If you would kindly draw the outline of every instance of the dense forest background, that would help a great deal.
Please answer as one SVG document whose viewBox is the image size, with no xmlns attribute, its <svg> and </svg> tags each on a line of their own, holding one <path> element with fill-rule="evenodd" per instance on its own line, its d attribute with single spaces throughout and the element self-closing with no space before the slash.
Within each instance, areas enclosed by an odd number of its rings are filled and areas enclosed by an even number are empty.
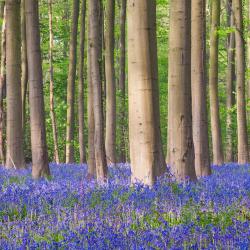
<svg viewBox="0 0 250 250">
<path fill-rule="evenodd" d="M 72 11 L 72 1 L 56 0 L 53 5 L 53 26 L 55 42 L 54 49 L 55 108 L 56 118 L 57 116 L 59 150 L 61 159 L 65 159 L 65 147 L 66 113 L 67 107 L 66 103 L 67 79 L 69 56 L 69 43 L 70 27 Z M 158 53 L 159 78 L 160 94 L 161 128 L 164 153 L 167 149 L 167 104 L 168 60 L 168 45 L 169 23 L 169 5 L 167 0 L 157 0 L 157 31 Z M 227 94 L 226 89 L 227 74 L 226 74 L 228 62 L 227 59 L 227 49 L 228 35 L 235 29 L 228 26 L 228 16 L 227 1 L 222 1 L 221 12 L 221 22 L 219 30 L 219 94 L 220 114 L 223 148 L 225 148 L 227 133 L 226 117 L 228 112 L 232 113 L 233 119 L 232 127 L 233 135 L 234 154 L 236 158 L 237 142 L 236 105 L 229 111 L 226 106 L 226 98 Z M 40 14 L 44 77 L 44 86 L 45 92 L 47 135 L 50 162 L 54 159 L 52 127 L 49 110 L 49 32 L 48 26 L 49 22 L 47 1 L 40 1 Z M 119 48 L 120 26 L 119 22 L 120 18 L 120 1 L 117 1 L 116 7 L 115 26 L 115 58 L 116 80 L 117 85 L 119 77 Z M 79 155 L 78 126 L 76 124 L 74 142 L 76 162 L 79 162 Z M 245 38 L 246 42 L 249 35 L 248 30 L 248 6 L 244 3 L 244 16 Z M 118 124 L 124 123 L 127 129 L 128 120 L 122 121 L 119 116 L 121 105 L 119 101 L 119 90 L 117 90 L 117 120 Z M 210 10 L 210 1 L 208 1 L 207 8 L 207 45 L 209 48 Z M 117 126 L 116 150 L 119 156 L 121 134 L 119 130 L 120 126 Z M 26 140 L 26 155 L 29 155 L 29 138 L 28 133 L 29 129 L 27 129 Z M 125 130 L 127 140 L 125 145 L 127 158 L 128 161 L 128 129 Z M 87 81 L 87 64 L 85 64 L 84 71 L 84 77 Z M 87 103 L 87 84 L 85 84 L 85 103 Z M 87 126 L 85 126 L 85 142 L 87 140 Z M 75 124 L 77 123 L 77 113 L 76 111 Z M 207 50 L 207 60 L 209 57 L 209 50 Z M 87 124 L 87 116 L 85 116 L 85 125 Z M 85 105 L 85 113 L 87 113 L 87 105 Z M 85 57 L 87 57 L 87 50 L 85 50 Z M 249 78 L 247 67 L 247 79 Z M 209 132 L 211 128 L 209 121 Z M 210 143 L 211 141 L 211 132 L 210 133 Z M 250 131 L 250 125 L 247 130 Z M 249 111 L 249 103 L 247 107 Z"/>
</svg>

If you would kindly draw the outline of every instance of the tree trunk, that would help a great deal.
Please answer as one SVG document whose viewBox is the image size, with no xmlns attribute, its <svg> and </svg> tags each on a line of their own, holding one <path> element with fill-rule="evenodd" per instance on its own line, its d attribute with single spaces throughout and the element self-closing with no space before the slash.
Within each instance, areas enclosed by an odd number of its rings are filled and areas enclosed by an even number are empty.
<svg viewBox="0 0 250 250">
<path fill-rule="evenodd" d="M 86 7 L 86 0 L 82 0 L 81 19 L 80 39 L 79 60 L 79 68 L 78 72 L 79 76 L 78 93 L 78 107 L 79 127 L 79 139 L 80 163 L 85 163 L 86 161 L 86 154 L 84 136 L 84 128 L 85 130 L 84 121 L 84 62 L 85 40 L 85 27 Z"/>
<path fill-rule="evenodd" d="M 1 13 L 3 20 L 1 30 L 1 57 L 0 76 L 0 164 L 4 165 L 5 161 L 4 152 L 4 130 L 5 126 L 4 121 L 5 121 L 4 116 L 4 109 L 3 104 L 4 94 L 6 86 L 6 74 L 5 70 L 6 60 L 6 11 L 5 4 L 6 3 L 2 2 L 1 9 Z M 2 5 L 3 7 L 3 16 L 2 13 Z"/>
<path fill-rule="evenodd" d="M 129 129 L 130 151 L 132 174 L 132 182 L 140 181 L 145 184 L 152 185 L 155 181 L 157 176 L 161 173 L 164 168 L 165 162 L 162 153 L 162 147 L 160 138 L 159 123 L 159 100 L 157 95 L 158 93 L 157 64 L 156 33 L 156 21 L 155 17 L 156 5 L 156 1 L 132 0 L 128 0 L 128 54 L 129 104 Z"/>
<path fill-rule="evenodd" d="M 56 163 L 58 164 L 60 161 L 59 155 L 58 140 L 58 133 L 57 128 L 55 111 L 54 104 L 54 79 L 53 60 L 53 53 L 54 45 L 53 38 L 54 40 L 53 31 L 53 25 L 52 6 L 52 0 L 48 0 L 49 18 L 49 22 L 50 42 L 49 53 L 50 73 L 50 114 L 52 126 L 53 135 L 54 151 L 54 158 Z"/>
<path fill-rule="evenodd" d="M 182 1 L 170 0 L 170 23 L 169 46 L 169 68 L 168 103 L 168 156 L 169 164 L 177 179 L 182 180 L 188 177 L 193 180 L 196 179 L 194 160 L 194 150 L 192 134 L 192 122 L 191 91 L 191 36 L 190 32 L 191 26 L 191 1 Z"/>
<path fill-rule="evenodd" d="M 74 113 L 75 91 L 76 64 L 77 57 L 76 52 L 77 54 L 77 31 L 78 27 L 79 7 L 79 0 L 74 0 L 73 3 L 73 13 L 71 27 L 70 43 L 69 62 L 68 80 L 67 85 L 67 104 L 68 108 L 67 108 L 66 139 L 66 163 L 73 163 L 74 161 L 74 121 L 75 117 Z"/>
<path fill-rule="evenodd" d="M 98 181 L 104 181 L 107 177 L 107 165 L 105 152 L 104 135 L 104 125 L 102 109 L 102 96 L 101 75 L 99 62 L 101 62 L 101 49 L 100 42 L 101 40 L 100 35 L 102 34 L 101 29 L 100 21 L 101 15 L 101 0 L 90 0 L 89 3 L 89 20 L 90 24 L 89 29 L 90 68 L 89 68 L 91 76 L 91 81 L 93 88 L 93 106 L 94 112 L 95 134 L 94 136 L 95 152 L 96 172 Z"/>
<path fill-rule="evenodd" d="M 227 112 L 226 129 L 227 133 L 226 142 L 226 161 L 229 162 L 233 162 L 234 158 L 233 149 L 233 136 L 232 121 L 233 123 L 232 111 L 231 111 L 235 102 L 234 93 L 233 95 L 234 90 L 235 68 L 235 34 L 236 33 L 232 32 L 228 35 L 227 54 L 228 61 L 227 64 L 227 69 L 226 90 L 226 96 L 227 100 L 226 101 Z M 227 5 L 228 13 L 228 26 L 233 28 L 234 24 L 234 17 L 232 11 L 232 0 L 227 1 L 228 7 Z"/>
<path fill-rule="evenodd" d="M 93 103 L 94 105 L 93 98 L 93 86 L 91 78 L 91 73 L 90 69 L 91 65 L 90 60 L 91 60 L 90 55 L 90 46 L 89 44 L 88 51 L 88 175 L 91 179 L 92 178 L 96 176 L 96 172 L 95 153 L 95 142 L 94 138 L 95 136 L 95 127 L 94 116 L 94 112 Z"/>
<path fill-rule="evenodd" d="M 25 11 L 25 0 L 21 0 L 21 40 L 22 48 L 21 53 L 22 67 L 21 65 L 22 73 L 21 83 L 22 95 L 22 126 L 24 136 L 25 134 L 25 128 L 26 110 L 26 99 L 27 95 L 28 79 L 28 75 L 27 58 L 27 54 L 26 35 L 26 30 Z"/>
<path fill-rule="evenodd" d="M 237 121 L 238 143 L 238 164 L 246 164 L 248 161 L 248 139 L 247 130 L 246 111 L 245 88 L 245 61 L 244 38 L 243 18 L 242 9 L 243 4 L 241 0 L 233 0 L 233 9 L 235 20 L 235 28 L 236 26 L 235 34 L 236 56 L 236 93 L 237 99 L 236 103 L 237 107 Z"/>
<path fill-rule="evenodd" d="M 23 147 L 22 119 L 22 111 L 21 88 L 21 52 L 20 19 L 20 1 L 7 0 L 6 3 L 6 70 L 7 92 L 7 129 L 6 133 L 7 141 L 6 164 L 6 168 L 24 168 L 25 166 Z"/>
<path fill-rule="evenodd" d="M 126 145 L 125 147 L 126 141 L 125 137 L 126 123 L 126 119 L 125 114 L 126 106 L 125 85 L 126 81 L 125 77 L 126 77 L 125 73 L 126 61 L 126 8 L 127 0 L 121 0 L 120 21 L 120 49 L 119 70 L 119 83 L 118 87 L 121 95 L 120 96 L 121 107 L 120 114 L 120 131 L 119 129 L 120 135 L 120 146 L 119 144 L 120 152 L 120 162 L 126 162 Z"/>
<path fill-rule="evenodd" d="M 211 3 L 212 13 L 211 22 L 210 45 L 210 61 L 209 76 L 210 98 L 210 104 L 211 124 L 212 140 L 213 160 L 213 164 L 218 165 L 222 165 L 224 161 L 223 154 L 222 142 L 219 109 L 218 84 L 218 33 L 217 31 L 219 27 L 220 23 L 220 0 L 212 0 Z"/>
<path fill-rule="evenodd" d="M 115 0 L 107 0 L 106 17 L 106 21 L 105 44 L 105 63 L 106 85 L 106 136 L 105 143 L 107 162 L 110 164 L 116 164 L 116 92 L 115 79 L 114 56 L 114 31 L 115 9 Z"/>
<path fill-rule="evenodd" d="M 193 136 L 195 156 L 195 167 L 197 177 L 207 176 L 211 174 L 211 171 L 209 155 L 209 150 L 208 129 L 206 95 L 206 88 L 207 84 L 206 79 L 206 0 L 192 0 L 192 27 L 191 42 L 192 46 L 191 51 L 191 70 L 192 94 L 192 103 L 193 125 Z"/>
<path fill-rule="evenodd" d="M 50 175 L 50 172 L 48 164 L 48 158 L 46 141 L 45 118 L 44 106 L 43 91 L 43 82 L 42 65 L 42 61 L 40 47 L 40 40 L 39 17 L 38 0 L 25 0 L 26 16 L 26 26 L 27 46 L 28 64 L 29 72 L 28 70 L 29 86 L 29 95 L 30 109 L 31 135 L 32 157 L 32 175 L 34 179 Z"/>
</svg>

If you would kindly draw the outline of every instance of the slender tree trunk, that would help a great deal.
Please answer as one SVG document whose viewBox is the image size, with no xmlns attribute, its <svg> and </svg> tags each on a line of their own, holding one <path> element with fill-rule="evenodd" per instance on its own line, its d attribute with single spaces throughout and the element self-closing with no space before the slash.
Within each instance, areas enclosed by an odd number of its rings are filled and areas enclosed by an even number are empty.
<svg viewBox="0 0 250 250">
<path fill-rule="evenodd" d="M 193 125 L 193 136 L 195 155 L 195 165 L 196 173 L 198 177 L 211 175 L 211 171 L 209 155 L 208 125 L 207 117 L 206 90 L 207 83 L 206 80 L 206 0 L 192 0 L 192 28 L 191 41 L 192 45 L 191 52 L 191 71 L 192 93 L 192 103 Z"/>
<path fill-rule="evenodd" d="M 246 111 L 245 88 L 245 61 L 244 38 L 243 18 L 242 9 L 243 4 L 241 0 L 233 0 L 233 9 L 235 20 L 235 28 L 236 26 L 235 34 L 236 56 L 236 93 L 237 99 L 236 103 L 237 107 L 237 121 L 238 143 L 238 164 L 244 164 L 248 162 L 249 155 L 248 148 L 247 122 L 246 119 Z"/>
<path fill-rule="evenodd" d="M 155 140 L 157 156 L 157 160 L 158 162 L 155 169 L 155 176 L 161 176 L 166 170 L 166 165 L 165 158 L 163 150 L 161 133 L 160 118 L 160 106 L 159 95 L 158 70 L 158 57 L 157 44 L 157 40 L 156 13 L 156 1 L 152 1 L 149 5 L 149 22 L 151 26 L 152 24 L 152 28 L 149 33 L 150 42 L 151 48 L 150 47 L 151 52 L 151 56 L 150 56 L 152 63 L 152 76 L 154 81 L 153 84 L 153 100 L 154 110 L 153 115 L 154 113 L 155 129 L 155 133 L 156 137 Z"/>
<path fill-rule="evenodd" d="M 96 172 L 95 153 L 95 139 L 94 141 L 95 133 L 95 127 L 94 116 L 94 112 L 93 103 L 94 105 L 93 98 L 93 86 L 91 78 L 91 73 L 90 69 L 91 65 L 90 60 L 91 60 L 90 55 L 90 46 L 89 44 L 88 51 L 88 174 L 90 178 L 92 178 L 96 176 Z"/>
<path fill-rule="evenodd" d="M 233 149 L 233 135 L 232 124 L 233 120 L 232 113 L 231 111 L 235 102 L 234 93 L 233 95 L 234 90 L 235 68 L 235 34 L 236 33 L 232 32 L 228 35 L 227 56 L 228 57 L 227 68 L 226 90 L 227 95 L 226 96 L 227 100 L 226 103 L 227 109 L 226 132 L 227 130 L 226 145 L 226 161 L 229 162 L 233 162 L 234 158 Z M 227 5 L 228 13 L 228 26 L 233 28 L 234 24 L 234 19 L 232 11 L 232 0 L 227 1 L 228 7 Z"/>
<path fill-rule="evenodd" d="M 43 93 L 43 85 L 42 62 L 40 44 L 39 12 L 38 4 L 38 0 L 25 0 L 26 27 L 27 45 L 28 64 L 29 92 L 30 111 L 31 133 L 32 159 L 32 175 L 34 179 L 50 175 L 50 172 L 48 164 L 48 159 L 46 139 L 45 120 L 44 104 Z"/>
<path fill-rule="evenodd" d="M 210 103 L 211 125 L 212 138 L 213 160 L 213 164 L 218 165 L 222 165 L 224 161 L 223 154 L 222 141 L 220 121 L 219 110 L 218 84 L 218 34 L 217 30 L 218 30 L 220 23 L 220 0 L 212 0 L 211 3 L 212 12 L 211 13 L 212 17 L 211 18 L 211 22 L 210 45 L 210 61 L 209 76 L 210 98 Z"/>
<path fill-rule="evenodd" d="M 3 139 L 4 133 L 4 127 L 5 129 L 4 122 L 4 110 L 3 103 L 4 95 L 4 91 L 6 87 L 6 74 L 5 70 L 6 60 L 6 11 L 5 4 L 3 1 L 1 4 L 1 16 L 3 20 L 1 30 L 1 57 L 0 76 L 0 164 L 4 165 L 5 161 L 4 152 L 4 137 Z M 3 9 L 3 14 L 2 11 L 2 7 Z"/>
<path fill-rule="evenodd" d="M 182 180 L 188 177 L 192 179 L 196 179 L 194 160 L 194 150 L 192 134 L 192 122 L 191 91 L 191 64 L 190 66 L 191 58 L 191 36 L 190 32 L 191 26 L 191 1 L 171 0 L 170 3 L 170 23 L 169 46 L 169 65 L 168 106 L 168 156 L 169 164 L 177 179 Z"/>
<path fill-rule="evenodd" d="M 86 0 L 82 0 L 81 16 L 81 20 L 80 39 L 79 60 L 79 68 L 78 72 L 79 76 L 78 93 L 78 107 L 79 127 L 79 132 L 80 160 L 81 164 L 86 162 L 86 154 L 84 136 L 84 128 L 85 130 L 84 121 L 84 62 L 85 40 L 85 29 L 86 9 Z"/>
<path fill-rule="evenodd" d="M 116 163 L 116 90 L 115 79 L 114 56 L 114 31 L 115 9 L 115 0 L 107 0 L 106 17 L 106 21 L 105 44 L 105 63 L 106 85 L 106 135 L 105 144 L 107 161 L 109 164 Z"/>
<path fill-rule="evenodd" d="M 120 120 L 120 131 L 119 129 L 121 139 L 120 140 L 120 162 L 125 162 L 126 160 L 126 145 L 125 147 L 126 142 L 125 138 L 126 120 L 125 114 L 126 104 L 125 87 L 126 77 L 125 73 L 126 61 L 126 8 L 127 0 L 121 0 L 120 21 L 120 49 L 119 70 L 119 83 L 118 87 L 120 91 L 121 95 L 120 97 L 121 105 L 120 115 L 121 119 Z"/>
<path fill-rule="evenodd" d="M 101 0 L 89 0 L 89 20 L 90 24 L 89 29 L 90 68 L 89 68 L 91 76 L 91 81 L 93 88 L 93 105 L 94 113 L 95 133 L 94 137 L 95 151 L 96 173 L 98 181 L 104 181 L 107 177 L 107 165 L 105 152 L 104 131 L 104 125 L 102 107 L 102 94 L 101 75 L 99 62 L 101 61 L 101 49 L 100 42 L 101 40 L 100 35 L 102 34 L 101 29 L 100 21 L 101 15 Z"/>
<path fill-rule="evenodd" d="M 75 117 L 74 113 L 75 93 L 75 79 L 76 75 L 77 45 L 77 31 L 78 27 L 79 9 L 79 0 L 74 0 L 73 3 L 73 13 L 71 27 L 70 43 L 69 66 L 68 76 L 67 91 L 67 106 L 68 104 L 67 113 L 67 118 L 66 141 L 66 163 L 73 163 L 74 161 L 74 121 Z"/>
<path fill-rule="evenodd" d="M 21 83 L 22 95 L 22 125 L 23 133 L 25 136 L 25 128 L 26 108 L 26 102 L 28 83 L 28 75 L 27 58 L 27 54 L 26 35 L 26 29 L 25 10 L 25 0 L 21 0 L 21 43 L 22 47 L 21 54 L 22 67 L 21 65 L 22 73 Z"/>
<path fill-rule="evenodd" d="M 25 166 L 23 147 L 22 119 L 22 111 L 21 88 L 21 52 L 20 19 L 20 1 L 7 0 L 6 3 L 6 70 L 7 92 L 7 134 L 6 132 L 7 140 L 6 167 L 9 168 L 24 168 Z"/>
<path fill-rule="evenodd" d="M 129 88 L 129 129 L 130 151 L 132 174 L 132 182 L 140 181 L 148 185 L 152 185 L 155 181 L 157 176 L 161 173 L 164 168 L 165 162 L 162 153 L 159 127 L 159 100 L 157 95 L 158 93 L 157 64 L 156 35 L 156 18 L 155 20 L 156 3 L 154 0 L 150 1 L 138 0 L 128 0 L 128 60 L 129 66 L 128 70 Z"/>
<path fill-rule="evenodd" d="M 57 128 L 55 111 L 54 104 L 54 79 L 53 60 L 53 55 L 54 43 L 53 38 L 54 40 L 53 31 L 53 25 L 52 6 L 52 0 L 48 0 L 49 14 L 49 21 L 50 41 L 49 56 L 50 68 L 50 114 L 52 125 L 53 136 L 54 150 L 54 158 L 57 164 L 58 162 L 59 164 L 60 160 L 59 156 L 58 139 L 58 133 Z"/>
</svg>

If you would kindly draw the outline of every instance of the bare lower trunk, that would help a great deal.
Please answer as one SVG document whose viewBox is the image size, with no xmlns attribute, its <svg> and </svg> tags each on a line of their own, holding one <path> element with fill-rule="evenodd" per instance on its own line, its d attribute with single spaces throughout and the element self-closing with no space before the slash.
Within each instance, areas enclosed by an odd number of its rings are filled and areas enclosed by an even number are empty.
<svg viewBox="0 0 250 250">
<path fill-rule="evenodd" d="M 5 164 L 7 168 L 24 168 L 25 166 L 23 147 L 22 119 L 22 111 L 21 88 L 21 52 L 20 19 L 20 1 L 15 1 L 7 0 L 6 3 L 6 71 L 7 93 L 7 128 L 6 133 L 7 141 L 6 164 Z"/>
<path fill-rule="evenodd" d="M 42 61 L 40 47 L 40 38 L 39 19 L 38 0 L 25 0 L 26 27 L 27 43 L 28 66 L 29 70 L 28 76 L 29 80 L 29 91 L 30 113 L 31 138 L 32 154 L 32 176 L 35 180 L 41 177 L 50 175 L 50 172 L 48 164 L 48 158 L 46 141 L 45 118 L 44 108 L 43 89 Z"/>
<path fill-rule="evenodd" d="M 194 150 L 192 134 L 192 122 L 191 91 L 191 68 L 190 64 L 191 60 L 191 36 L 190 32 L 191 26 L 191 1 L 182 1 L 170 0 L 170 23 L 169 46 L 169 64 L 168 105 L 168 162 L 173 172 L 178 180 L 183 180 L 186 178 L 196 179 L 194 160 Z"/>
<path fill-rule="evenodd" d="M 67 114 L 66 137 L 66 163 L 73 163 L 74 161 L 74 120 L 75 116 L 74 113 L 75 91 L 76 64 L 77 56 L 76 57 L 77 49 L 77 31 L 78 27 L 79 7 L 79 0 L 74 0 L 73 3 L 73 14 L 71 28 L 70 46 L 69 63 L 68 79 L 67 86 Z"/>
<path fill-rule="evenodd" d="M 120 136 L 120 146 L 119 144 L 120 152 L 120 162 L 126 162 L 126 141 L 125 137 L 126 123 L 126 116 L 125 112 L 126 108 L 125 92 L 126 74 L 125 76 L 126 58 L 126 8 L 127 0 L 121 0 L 120 22 L 120 50 L 119 71 L 119 83 L 118 87 L 121 93 L 120 98 L 121 105 L 119 106 L 121 107 L 120 114 L 120 124 L 119 128 Z"/>
<path fill-rule="evenodd" d="M 156 179 L 163 171 L 165 163 L 162 151 L 160 135 L 158 87 L 157 65 L 156 24 L 155 14 L 156 8 L 156 3 L 154 0 L 150 1 L 138 0 L 128 0 L 128 60 L 129 66 L 128 70 L 129 86 L 129 128 L 130 150 L 132 177 L 132 182 L 139 181 L 148 185 L 152 185 Z"/>
<path fill-rule="evenodd" d="M 235 105 L 235 100 L 233 92 L 234 92 L 235 67 L 235 34 L 236 33 L 232 32 L 228 35 L 228 46 L 227 50 L 228 58 L 227 69 L 226 90 L 226 96 L 227 100 L 226 102 L 227 112 L 226 129 L 227 133 L 226 142 L 226 161 L 229 162 L 233 162 L 234 160 L 233 145 L 233 134 L 232 121 L 233 123 L 232 110 L 234 103 Z M 229 5 L 228 8 L 228 26 L 233 28 L 234 24 L 234 17 L 231 10 L 232 6 L 232 2 L 233 1 L 229 0 L 227 4 Z"/>
<path fill-rule="evenodd" d="M 85 27 L 86 7 L 86 0 L 82 0 L 81 17 L 81 21 L 80 38 L 79 59 L 79 68 L 78 72 L 79 76 L 78 91 L 78 107 L 79 127 L 79 143 L 80 159 L 80 163 L 85 163 L 86 161 L 86 152 L 85 148 L 84 131 L 85 128 L 84 123 L 84 71 L 84 62 L 85 54 L 84 56 L 85 46 Z"/>
<path fill-rule="evenodd" d="M 3 17 L 2 15 L 3 20 L 1 30 L 1 57 L 0 76 L 0 164 L 4 165 L 5 161 L 4 152 L 4 137 L 3 139 L 4 133 L 4 127 L 5 129 L 4 122 L 4 109 L 3 104 L 4 94 L 6 86 L 6 75 L 5 71 L 6 59 L 6 8 L 4 8 L 3 13 Z M 6 4 L 2 3 L 3 6 L 6 6 L 4 5 Z M 1 5 L 1 9 L 2 11 L 2 7 Z"/>
<path fill-rule="evenodd" d="M 21 3 L 21 39 L 22 49 L 21 53 L 22 65 L 21 70 L 22 68 L 21 88 L 22 90 L 22 123 L 23 133 L 25 136 L 25 130 L 26 110 L 26 99 L 27 95 L 28 79 L 28 75 L 27 58 L 27 54 L 26 35 L 26 30 L 25 11 L 25 0 L 22 0 Z"/>
<path fill-rule="evenodd" d="M 236 27 L 235 31 L 236 63 L 236 91 L 237 99 L 236 103 L 237 107 L 237 121 L 238 143 L 238 164 L 244 164 L 248 163 L 249 154 L 248 149 L 247 121 L 246 120 L 246 111 L 245 88 L 245 61 L 244 38 L 243 18 L 242 9 L 243 4 L 241 0 L 233 0 L 233 9 L 235 20 L 235 27 Z"/>
<path fill-rule="evenodd" d="M 88 70 L 88 174 L 90 177 L 94 177 L 96 176 L 96 172 L 95 153 L 95 146 L 94 142 L 95 130 L 94 113 L 93 104 L 94 106 L 93 99 L 93 88 L 91 78 L 91 74 L 90 70 Z M 88 69 L 91 69 L 90 68 L 91 63 L 90 62 L 91 58 L 90 57 L 90 46 L 88 49 Z"/>
<path fill-rule="evenodd" d="M 193 136 L 195 156 L 195 164 L 196 174 L 198 177 L 211 175 L 211 171 L 209 155 L 208 125 L 207 118 L 206 88 L 207 84 L 206 79 L 206 0 L 192 0 L 192 28 L 191 43 L 192 43 L 191 66 L 192 97 L 193 130 Z"/>
<path fill-rule="evenodd" d="M 60 161 L 59 157 L 58 138 L 58 133 L 57 128 L 55 111 L 54 104 L 54 79 L 53 60 L 53 50 L 54 46 L 53 37 L 53 28 L 52 23 L 53 25 L 52 12 L 52 0 L 48 0 L 49 12 L 49 21 L 50 41 L 49 56 L 50 68 L 50 115 L 51 119 L 53 136 L 54 150 L 54 158 L 56 163 L 59 163 Z"/>
<path fill-rule="evenodd" d="M 89 3 L 89 20 L 90 24 L 89 29 L 90 63 L 90 67 L 91 81 L 93 88 L 93 105 L 94 113 L 95 133 L 94 140 L 95 148 L 95 152 L 96 172 L 98 181 L 104 181 L 107 177 L 107 165 L 105 152 L 104 135 L 104 125 L 102 107 L 102 94 L 101 75 L 99 62 L 101 61 L 101 51 L 100 40 L 101 42 L 100 34 L 102 34 L 101 29 L 100 21 L 101 15 L 101 0 L 90 0 Z"/>
<path fill-rule="evenodd" d="M 219 108 L 218 85 L 218 33 L 217 31 L 220 24 L 220 0 L 214 0 L 211 2 L 212 8 L 211 26 L 210 41 L 210 58 L 209 79 L 210 101 L 211 127 L 212 137 L 213 160 L 213 164 L 218 165 L 222 165 L 224 161 L 222 143 L 221 129 L 220 122 Z"/>
<path fill-rule="evenodd" d="M 116 163 L 116 144 L 115 146 L 116 138 L 116 91 L 115 80 L 114 57 L 114 30 L 115 8 L 115 0 L 107 0 L 106 18 L 106 22 L 105 43 L 105 63 L 106 85 L 106 135 L 105 144 L 107 161 L 109 164 Z"/>
</svg>

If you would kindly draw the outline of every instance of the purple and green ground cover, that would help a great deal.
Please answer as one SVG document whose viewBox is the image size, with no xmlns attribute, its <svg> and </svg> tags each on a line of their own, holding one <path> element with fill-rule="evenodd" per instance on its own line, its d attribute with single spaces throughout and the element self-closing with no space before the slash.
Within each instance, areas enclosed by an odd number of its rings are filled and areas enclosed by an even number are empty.
<svg viewBox="0 0 250 250">
<path fill-rule="evenodd" d="M 250 166 L 239 166 L 235 164 L 229 164 L 222 167 L 214 167 L 212 176 L 202 179 L 195 183 L 178 184 L 166 177 L 161 178 L 153 188 L 143 187 L 142 185 L 130 186 L 130 169 L 128 165 L 121 165 L 109 169 L 110 174 L 108 184 L 102 185 L 87 181 L 86 165 L 59 165 L 51 164 L 51 170 L 53 177 L 49 180 L 32 181 L 30 170 L 24 170 L 17 172 L 0 168 L 0 249 L 250 249 Z"/>
</svg>

